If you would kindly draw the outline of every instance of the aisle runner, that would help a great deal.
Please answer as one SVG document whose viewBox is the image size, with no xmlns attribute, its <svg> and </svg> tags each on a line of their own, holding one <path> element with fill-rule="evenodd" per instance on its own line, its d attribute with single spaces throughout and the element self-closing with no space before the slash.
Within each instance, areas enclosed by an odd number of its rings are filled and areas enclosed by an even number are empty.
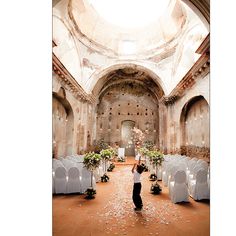
<svg viewBox="0 0 236 236">
<path fill-rule="evenodd" d="M 119 171 L 112 173 L 110 181 L 114 181 L 115 192 L 110 195 L 109 199 L 107 199 L 107 203 L 103 209 L 96 214 L 100 217 L 99 223 L 107 223 L 105 228 L 106 234 L 119 235 L 128 235 L 132 231 L 134 231 L 136 226 L 141 227 L 145 229 L 149 229 L 148 235 L 158 235 L 158 224 L 164 224 L 168 226 L 172 222 L 177 221 L 182 218 L 179 211 L 174 204 L 171 203 L 170 200 L 162 200 L 158 199 L 159 195 L 154 197 L 157 198 L 151 201 L 146 199 L 145 194 L 150 194 L 148 188 L 149 190 L 152 182 L 148 182 L 148 186 L 143 186 L 142 191 L 142 196 L 144 205 L 144 209 L 140 212 L 134 212 L 134 206 L 132 200 L 133 176 L 130 167 L 122 167 Z M 148 177 L 144 176 L 143 175 L 143 179 Z M 153 231 L 153 233 L 150 233 L 150 230 Z"/>
</svg>

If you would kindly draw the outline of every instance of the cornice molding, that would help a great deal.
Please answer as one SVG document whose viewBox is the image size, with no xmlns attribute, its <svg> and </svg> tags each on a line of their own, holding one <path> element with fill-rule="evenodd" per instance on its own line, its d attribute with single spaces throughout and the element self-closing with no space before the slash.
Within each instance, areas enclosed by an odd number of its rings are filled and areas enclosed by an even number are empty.
<svg viewBox="0 0 236 236">
<path fill-rule="evenodd" d="M 210 38 L 209 33 L 208 35 L 199 47 L 196 52 L 202 54 L 195 64 L 191 67 L 191 68 L 177 85 L 172 91 L 169 96 L 165 97 L 163 97 L 161 101 L 166 105 L 166 106 L 171 105 L 177 101 L 180 98 L 195 84 L 197 80 L 204 78 L 209 72 L 210 70 Z"/>
<path fill-rule="evenodd" d="M 209 33 L 199 47 L 196 51 L 196 53 L 201 54 L 209 54 L 210 52 L 210 33 Z"/>
<path fill-rule="evenodd" d="M 92 104 L 94 104 L 96 100 L 94 96 L 92 95 L 87 94 L 74 78 L 69 72 L 55 55 L 53 52 L 53 71 L 57 74 L 60 81 L 62 85 L 64 85 L 66 89 L 72 93 L 75 98 L 83 102 L 88 102 Z"/>
</svg>

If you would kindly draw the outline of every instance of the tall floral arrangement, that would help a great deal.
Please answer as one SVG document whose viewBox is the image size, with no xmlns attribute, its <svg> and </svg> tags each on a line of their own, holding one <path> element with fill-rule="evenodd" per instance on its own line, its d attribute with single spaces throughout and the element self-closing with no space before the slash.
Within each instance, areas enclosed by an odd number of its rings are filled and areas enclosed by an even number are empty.
<svg viewBox="0 0 236 236">
<path fill-rule="evenodd" d="M 143 131 L 137 128 L 135 126 L 132 130 L 132 140 L 134 144 L 137 149 L 141 148 L 145 137 L 144 133 L 142 132 Z"/>
<path fill-rule="evenodd" d="M 110 149 L 104 149 L 100 151 L 101 158 L 106 161 L 107 161 L 111 160 L 113 155 L 113 151 Z"/>
<path fill-rule="evenodd" d="M 157 180 L 154 184 L 152 184 L 151 188 L 151 192 L 153 192 L 155 194 L 159 194 L 162 190 L 159 184 L 158 185 L 158 166 L 162 166 L 161 165 L 164 160 L 163 153 L 157 150 L 151 150 L 153 151 L 149 151 L 148 154 L 147 154 L 150 160 L 150 161 L 155 168 L 156 170 L 156 174 L 151 174 L 150 176 L 150 180 Z"/>
<path fill-rule="evenodd" d="M 100 154 L 103 161 L 103 168 L 105 173 L 104 174 L 101 178 L 102 183 L 103 182 L 107 182 L 109 179 L 108 175 L 106 174 L 107 170 L 107 162 L 111 160 L 113 157 L 113 150 L 109 148 L 110 149 L 104 149 L 100 151 Z"/>
<path fill-rule="evenodd" d="M 95 152 L 90 152 L 86 154 L 85 153 L 84 162 L 83 160 L 84 167 L 86 167 L 91 173 L 91 187 L 87 189 L 86 194 L 87 192 L 87 196 L 86 198 L 90 199 L 94 198 L 95 193 L 96 195 L 96 190 L 93 189 L 93 171 L 97 168 L 98 168 L 100 164 L 101 158 L 100 154 L 94 153 Z"/>
<path fill-rule="evenodd" d="M 147 155 L 148 155 L 149 158 L 151 163 L 156 166 L 160 166 L 164 160 L 163 153 L 161 153 L 161 152 L 157 150 L 152 150 L 154 151 L 148 151 Z"/>
<path fill-rule="evenodd" d="M 94 171 L 95 169 L 99 167 L 101 159 L 101 155 L 99 154 L 97 154 L 93 152 L 90 152 L 85 155 L 83 163 L 86 168 L 90 171 Z"/>
</svg>

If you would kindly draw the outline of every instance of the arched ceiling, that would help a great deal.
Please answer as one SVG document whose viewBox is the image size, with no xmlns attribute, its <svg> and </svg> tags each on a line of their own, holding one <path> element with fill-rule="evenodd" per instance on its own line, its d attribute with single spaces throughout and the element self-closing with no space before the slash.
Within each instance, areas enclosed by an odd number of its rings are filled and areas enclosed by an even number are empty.
<svg viewBox="0 0 236 236">
<path fill-rule="evenodd" d="M 102 97 L 105 93 L 111 89 L 115 88 L 119 88 L 120 93 L 127 93 L 134 94 L 138 96 L 141 96 L 144 90 L 156 99 L 160 99 L 164 94 L 164 92 L 160 84 L 156 80 L 156 79 L 151 77 L 149 73 L 144 71 L 141 69 L 134 66 L 126 66 L 128 67 L 123 67 L 114 70 L 110 72 L 103 77 L 99 79 L 98 83 L 94 86 L 93 94 L 98 97 Z"/>
</svg>

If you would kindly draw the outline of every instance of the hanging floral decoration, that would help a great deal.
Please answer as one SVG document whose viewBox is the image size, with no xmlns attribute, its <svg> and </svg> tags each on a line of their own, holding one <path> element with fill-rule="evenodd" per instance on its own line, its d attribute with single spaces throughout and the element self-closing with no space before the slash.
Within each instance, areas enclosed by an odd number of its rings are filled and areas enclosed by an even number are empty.
<svg viewBox="0 0 236 236">
<path fill-rule="evenodd" d="M 135 148 L 139 149 L 140 148 L 142 147 L 143 142 L 145 138 L 145 136 L 142 130 L 139 129 L 135 127 L 132 130 L 132 141 L 135 146 Z"/>
</svg>

